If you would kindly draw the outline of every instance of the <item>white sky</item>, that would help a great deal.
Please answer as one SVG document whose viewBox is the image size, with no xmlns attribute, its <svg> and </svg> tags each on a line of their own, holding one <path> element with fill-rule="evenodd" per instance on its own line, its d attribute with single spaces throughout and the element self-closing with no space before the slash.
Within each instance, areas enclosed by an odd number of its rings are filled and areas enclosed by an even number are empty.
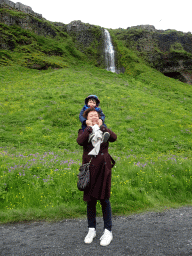
<svg viewBox="0 0 192 256">
<path fill-rule="evenodd" d="M 55 0 L 17 0 L 19 1 L 12 0 L 13 3 L 20 2 L 31 7 L 33 11 L 39 13 L 46 19 L 50 21 L 63 22 L 61 23 L 67 24 L 74 20 L 81 20 L 82 22 L 100 26 L 106 28 L 125 28 L 138 25 L 145 25 L 147 24 L 155 26 L 156 29 L 173 29 L 185 32 L 192 32 L 191 0 L 184 0 L 180 1 L 174 0 L 113 0 Z"/>
</svg>

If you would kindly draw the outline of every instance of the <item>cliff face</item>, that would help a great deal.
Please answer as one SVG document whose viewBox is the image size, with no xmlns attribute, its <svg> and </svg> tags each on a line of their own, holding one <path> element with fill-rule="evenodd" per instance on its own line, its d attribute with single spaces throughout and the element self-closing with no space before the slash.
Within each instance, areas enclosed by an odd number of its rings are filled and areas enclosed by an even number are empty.
<svg viewBox="0 0 192 256">
<path fill-rule="evenodd" d="M 30 14 L 39 18 L 42 18 L 42 15 L 34 12 L 30 6 L 27 6 L 19 2 L 15 3 L 9 0 L 0 0 L 0 7 L 7 7 L 11 9 L 17 9 L 15 10 L 21 11 L 25 13 Z"/>
<path fill-rule="evenodd" d="M 4 31 L 3 27 L 4 25 L 10 27 L 18 26 L 25 30 L 31 31 L 40 36 L 55 38 L 57 40 L 58 36 L 61 37 L 63 32 L 68 34 L 72 39 L 77 50 L 78 50 L 85 54 L 88 58 L 91 63 L 102 68 L 105 68 L 104 45 L 104 29 L 100 27 L 88 24 L 85 24 L 80 21 L 74 21 L 67 25 L 62 23 L 50 22 L 41 17 L 35 13 L 28 7 L 22 6 L 22 10 L 11 6 L 12 2 L 5 0 L 0 0 L 0 23 L 2 27 L 0 35 L 0 48 L 3 49 L 14 50 L 16 46 L 15 41 L 18 41 L 11 35 Z M 29 14 L 26 10 L 30 10 Z M 65 42 L 65 37 L 63 42 Z"/>
<path fill-rule="evenodd" d="M 154 35 L 154 41 L 158 41 L 158 46 L 161 52 L 160 56 L 160 60 L 157 64 L 158 57 L 156 61 L 154 57 L 154 67 L 158 69 L 160 71 L 167 76 L 178 79 L 183 82 L 187 83 L 192 84 L 192 35 L 189 33 L 183 33 L 175 31 L 170 31 L 166 34 L 165 32 L 159 32 L 157 31 Z"/>
<path fill-rule="evenodd" d="M 106 68 L 105 57 L 105 42 L 106 38 L 105 37 L 104 28 L 97 26 L 92 25 L 83 23 L 80 21 L 72 21 L 71 23 L 66 26 L 66 31 L 73 39 L 77 48 L 77 49 L 86 54 L 93 63 L 95 65 L 102 68 Z M 114 44 L 115 56 L 115 60 L 116 72 L 119 73 L 124 72 L 124 70 L 121 64 L 120 59 L 118 55 L 118 50 L 116 46 Z"/>
<path fill-rule="evenodd" d="M 15 12 L 12 11 L 8 8 L 4 8 L 0 9 L 0 23 L 2 23 L 8 26 L 13 26 L 15 25 L 20 27 L 23 29 L 29 30 L 34 32 L 39 35 L 55 37 L 57 33 L 56 28 L 47 23 L 45 19 L 40 19 L 35 16 L 20 12 L 21 11 Z"/>
<path fill-rule="evenodd" d="M 96 66 L 105 67 L 104 48 L 104 29 L 98 26 L 83 23 L 80 21 L 73 21 L 67 25 L 66 28 L 66 32 L 72 37 L 76 47 L 79 50 L 88 56 L 90 60 L 94 61 L 93 62 Z"/>
<path fill-rule="evenodd" d="M 185 33 L 172 30 L 160 31 L 162 30 L 156 30 L 154 26 L 148 25 L 141 25 L 139 26 L 132 27 L 125 29 L 120 29 L 112 30 L 113 34 L 112 39 L 115 51 L 115 61 L 116 69 L 120 72 L 126 72 L 127 63 L 132 62 L 133 60 L 132 56 L 127 56 L 125 68 L 121 63 L 123 63 L 119 48 L 118 47 L 118 42 L 122 41 L 122 45 L 136 54 L 139 58 L 144 59 L 147 64 L 161 72 L 165 75 L 179 80 L 192 85 L 192 37 L 191 33 Z M 72 40 L 76 49 L 82 52 L 89 60 L 93 64 L 98 67 L 105 68 L 104 29 L 98 26 L 83 23 L 80 21 L 74 21 L 67 25 L 62 23 L 50 22 L 43 18 L 42 15 L 34 12 L 31 7 L 18 3 L 14 3 L 8 0 L 0 0 L 0 49 L 10 50 L 14 50 L 18 41 L 10 32 L 6 32 L 3 26 L 11 27 L 18 26 L 25 30 L 34 32 L 38 35 L 58 39 L 64 43 L 66 39 L 70 37 Z M 28 44 L 31 42 L 26 42 L 22 44 Z M 22 37 L 19 42 L 22 43 Z"/>
<path fill-rule="evenodd" d="M 68 34 L 72 39 L 77 50 L 81 51 L 82 53 L 86 55 L 91 63 L 98 67 L 105 68 L 105 51 L 104 47 L 105 43 L 104 32 L 104 28 L 101 27 L 83 23 L 80 21 L 74 21 L 67 25 L 62 23 L 50 22 L 43 18 L 41 14 L 38 14 L 33 11 L 31 7 L 24 5 L 20 3 L 14 3 L 8 0 L 0 0 L 0 23 L 1 23 L 10 27 L 18 26 L 25 30 L 28 30 L 34 32 L 38 35 L 48 37 L 57 38 L 59 33 L 60 34 L 63 32 Z M 1 28 L 0 41 L 0 48 L 3 49 L 13 50 L 16 46 L 15 42 L 16 40 L 12 38 L 11 34 L 6 33 L 5 34 Z M 116 61 L 116 68 L 121 72 L 119 63 L 117 50 L 115 55 Z"/>
<path fill-rule="evenodd" d="M 116 30 L 115 33 L 117 39 L 124 41 L 126 47 L 133 50 L 141 57 L 152 67 L 160 71 L 165 75 L 179 80 L 186 83 L 192 84 L 192 37 L 191 33 L 186 33 L 180 32 L 173 30 L 168 30 L 164 31 L 160 30 L 156 30 L 154 26 L 147 25 L 141 26 L 132 27 L 125 30 Z"/>
</svg>

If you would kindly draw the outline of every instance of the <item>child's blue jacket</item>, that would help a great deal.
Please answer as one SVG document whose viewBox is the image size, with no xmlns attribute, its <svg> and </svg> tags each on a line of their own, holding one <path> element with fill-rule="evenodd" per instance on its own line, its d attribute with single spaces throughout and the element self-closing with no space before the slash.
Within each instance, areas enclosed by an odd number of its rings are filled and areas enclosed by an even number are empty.
<svg viewBox="0 0 192 256">
<path fill-rule="evenodd" d="M 86 118 L 83 117 L 83 115 L 84 111 L 88 109 L 90 107 L 86 105 L 84 105 L 84 106 L 80 112 L 79 117 L 80 121 L 82 124 L 82 129 L 84 130 L 87 126 L 85 122 L 86 122 Z M 100 115 L 103 122 L 103 125 L 106 126 L 104 123 L 105 119 L 105 116 L 102 110 L 100 109 L 102 108 L 96 107 L 95 108 L 95 109 Z"/>
</svg>

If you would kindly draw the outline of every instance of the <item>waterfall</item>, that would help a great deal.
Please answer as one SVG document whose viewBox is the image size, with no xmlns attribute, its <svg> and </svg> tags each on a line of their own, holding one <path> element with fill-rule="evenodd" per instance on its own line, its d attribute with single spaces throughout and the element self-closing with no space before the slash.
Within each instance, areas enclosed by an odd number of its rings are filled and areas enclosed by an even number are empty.
<svg viewBox="0 0 192 256">
<path fill-rule="evenodd" d="M 104 31 L 105 41 L 105 60 L 106 68 L 107 70 L 112 72 L 116 72 L 115 63 L 115 54 L 112 43 L 109 31 L 105 29 Z"/>
</svg>

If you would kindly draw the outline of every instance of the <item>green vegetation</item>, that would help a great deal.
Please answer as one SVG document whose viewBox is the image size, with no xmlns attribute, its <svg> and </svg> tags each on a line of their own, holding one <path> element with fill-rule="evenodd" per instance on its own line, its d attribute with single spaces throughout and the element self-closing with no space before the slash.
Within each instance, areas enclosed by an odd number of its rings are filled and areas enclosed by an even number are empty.
<svg viewBox="0 0 192 256">
<path fill-rule="evenodd" d="M 16 11 L 14 8 L 13 10 L 6 8 L 0 8 L 0 12 L 3 13 L 10 15 L 14 17 L 22 18 L 26 18 L 28 15 L 25 13 L 20 11 Z"/>
<path fill-rule="evenodd" d="M 51 68 L 62 68 L 71 64 L 76 66 L 76 61 L 85 61 L 91 63 L 92 65 L 104 67 L 104 62 L 99 59 L 102 53 L 101 52 L 103 48 L 101 39 L 102 31 L 100 27 L 96 26 L 91 26 L 88 24 L 84 24 L 86 31 L 86 35 L 90 35 L 89 41 L 85 42 L 82 35 L 82 31 L 76 32 L 71 31 L 70 36 L 66 31 L 66 25 L 58 26 L 54 23 L 43 19 L 42 20 L 35 17 L 29 16 L 30 21 L 26 21 L 27 14 L 14 10 L 4 9 L 0 9 L 0 14 L 10 16 L 15 19 L 15 24 L 26 24 L 24 29 L 21 25 L 7 25 L 0 22 L 1 43 L 3 50 L 0 51 L 0 65 L 8 65 L 17 63 L 22 66 L 40 70 Z M 8 53 L 11 51 L 11 59 Z"/>
<path fill-rule="evenodd" d="M 71 63 L 75 64 L 77 60 L 85 59 L 84 55 L 74 47 L 74 44 L 71 38 L 65 32 L 61 33 L 62 36 L 58 39 L 54 39 L 50 37 L 39 36 L 32 32 L 23 29 L 18 26 L 7 26 L 0 23 L 0 30 L 2 33 L 3 40 L 6 45 L 7 49 L 0 51 L 0 65 L 4 65 L 3 66 L 12 64 L 13 65 L 16 63 L 22 66 L 40 70 L 44 69 L 53 68 L 62 68 L 67 66 Z"/>
<path fill-rule="evenodd" d="M 189 43 L 186 43 L 191 41 L 192 37 L 191 33 L 185 34 L 178 31 L 173 30 L 159 31 L 155 31 L 142 28 L 135 28 L 133 27 L 128 29 L 120 29 L 110 30 L 114 40 L 120 53 L 122 65 L 126 68 L 126 72 L 131 75 L 136 76 L 138 72 L 141 73 L 145 72 L 146 68 L 151 67 L 163 72 L 164 69 L 169 68 L 170 62 L 172 66 L 179 67 L 179 62 L 184 63 L 189 63 L 185 67 L 185 72 L 191 73 L 190 65 L 192 54 L 192 50 Z M 183 69 L 181 64 L 180 69 Z M 169 64 L 166 64 L 168 60 Z M 180 72 L 179 68 L 178 72 Z"/>
<path fill-rule="evenodd" d="M 127 75 L 119 75 L 87 65 L 55 70 L 40 71 L 12 65 L 0 68 L 1 90 L 1 122 L 0 175 L 1 179 L 0 188 L 0 222 L 40 219 L 58 219 L 85 216 L 86 212 L 86 206 L 82 199 L 82 193 L 76 189 L 77 174 L 82 155 L 82 149 L 76 142 L 77 132 L 80 127 L 78 116 L 85 97 L 92 93 L 98 95 L 101 101 L 101 106 L 106 116 L 106 123 L 118 136 L 118 140 L 110 145 L 110 153 L 116 159 L 116 164 L 113 170 L 111 203 L 114 215 L 125 214 L 152 209 L 157 210 L 191 204 L 192 194 L 192 183 L 191 154 L 192 148 L 191 131 L 192 127 L 191 102 L 192 90 L 190 86 L 166 77 L 156 71 L 149 73 L 143 73 L 135 79 Z M 101 210 L 98 206 L 98 214 L 101 214 Z"/>
<path fill-rule="evenodd" d="M 101 99 L 101 107 L 106 116 L 106 125 L 117 134 L 118 138 L 116 142 L 110 144 L 109 152 L 117 162 L 112 172 L 112 181 L 111 200 L 113 215 L 119 215 L 151 210 L 157 211 L 172 207 L 178 207 L 184 205 L 191 205 L 192 193 L 192 119 L 191 108 L 192 86 L 164 76 L 159 72 L 153 69 L 131 49 L 126 47 L 122 40 L 118 40 L 112 32 L 112 36 L 121 57 L 121 63 L 126 69 L 125 74 L 117 74 L 95 67 L 95 62 L 87 57 L 90 53 L 97 57 L 96 49 L 98 45 L 95 41 L 87 53 L 82 53 L 75 47 L 75 43 L 67 33 L 59 29 L 56 38 L 38 36 L 33 32 L 14 26 L 9 27 L 0 23 L 2 35 L 7 48 L 1 51 L 0 56 L 0 166 L 0 223 L 28 220 L 58 220 L 64 218 L 82 217 L 86 215 L 86 206 L 82 198 L 82 192 L 78 191 L 76 185 L 78 171 L 82 156 L 82 149 L 76 142 L 77 134 L 80 127 L 79 113 L 84 103 L 84 99 L 90 94 L 95 94 Z M 175 45 L 175 50 L 182 50 L 179 45 Z M 101 215 L 101 209 L 98 204 L 98 214 Z"/>
</svg>

